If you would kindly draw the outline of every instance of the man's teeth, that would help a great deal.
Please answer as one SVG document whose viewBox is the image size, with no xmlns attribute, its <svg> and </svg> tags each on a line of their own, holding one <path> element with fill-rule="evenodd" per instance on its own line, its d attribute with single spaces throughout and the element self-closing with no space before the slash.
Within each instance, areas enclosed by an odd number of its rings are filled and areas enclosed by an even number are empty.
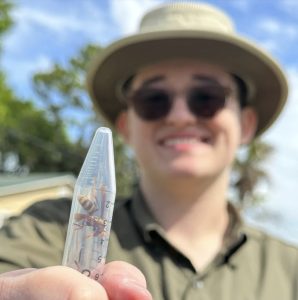
<svg viewBox="0 0 298 300">
<path fill-rule="evenodd" d="M 180 137 L 178 138 L 172 138 L 166 139 L 163 143 L 163 145 L 168 146 L 173 146 L 181 144 L 192 144 L 201 143 L 205 143 L 209 144 L 210 142 L 210 138 L 208 137 L 195 138 L 193 137 Z"/>
<path fill-rule="evenodd" d="M 198 143 L 198 140 L 195 138 L 175 138 L 171 139 L 167 139 L 164 143 L 165 146 L 172 146 L 180 144 L 193 144 Z"/>
</svg>

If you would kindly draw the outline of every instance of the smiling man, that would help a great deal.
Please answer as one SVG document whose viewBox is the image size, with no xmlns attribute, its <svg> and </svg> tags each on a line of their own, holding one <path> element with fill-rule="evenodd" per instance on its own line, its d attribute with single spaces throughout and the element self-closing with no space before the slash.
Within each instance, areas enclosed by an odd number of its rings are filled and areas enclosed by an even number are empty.
<svg viewBox="0 0 298 300">
<path fill-rule="evenodd" d="M 140 187 L 146 203 L 169 241 L 173 245 L 189 258 L 197 272 L 201 272 L 214 258 L 220 252 L 229 221 L 226 198 L 230 170 L 236 151 L 240 144 L 248 142 L 254 134 L 256 126 L 256 114 L 251 107 L 240 108 L 237 85 L 232 76 L 220 68 L 193 60 L 171 60 L 151 65 L 139 70 L 131 84 L 127 97 L 128 111 L 121 113 L 117 120 L 118 130 L 134 150 L 140 169 Z"/>
<path fill-rule="evenodd" d="M 140 32 L 115 42 L 108 47 L 93 61 L 88 80 L 88 89 L 95 106 L 111 125 L 115 127 L 134 151 L 140 172 L 139 183 L 133 195 L 116 203 L 107 261 L 121 260 L 137 266 L 145 276 L 148 288 L 154 299 L 216 299 L 243 300 L 247 299 L 270 300 L 274 299 L 293 300 L 298 298 L 298 250 L 257 230 L 244 225 L 235 207 L 227 201 L 227 196 L 232 165 L 239 147 L 248 143 L 268 129 L 282 110 L 287 96 L 287 85 L 285 77 L 278 64 L 266 53 L 234 32 L 231 20 L 221 11 L 207 4 L 179 3 L 159 7 L 145 15 L 141 23 Z M 30 266 L 41 267 L 51 264 L 59 264 L 62 254 L 67 222 L 65 215 L 69 212 L 69 202 L 61 201 L 42 204 L 7 224 L 0 236 L 1 245 L 5 245 L 0 252 L 3 270 Z M 118 291 L 120 285 L 114 284 L 111 290 L 121 297 L 110 299 L 133 299 Z M 142 280 L 142 290 L 134 299 L 149 299 Z M 35 217 L 42 218 L 39 212 L 42 208 L 47 211 L 47 222 L 36 221 Z M 38 256 L 24 252 L 30 250 L 32 240 Z M 22 227 L 28 229 L 32 238 L 26 240 Z M 110 296 L 109 286 L 104 279 L 101 283 Z M 14 239 L 9 238 L 13 232 Z M 134 281 L 138 285 L 139 279 Z"/>
<path fill-rule="evenodd" d="M 208 5 L 193 3 L 177 3 L 160 7 L 146 14 L 142 20 L 139 33 L 117 41 L 111 45 L 95 60 L 89 75 L 88 88 L 96 107 L 121 134 L 134 151 L 140 170 L 139 187 L 133 196 L 120 204 L 115 214 L 114 230 L 108 259 L 123 259 L 139 267 L 145 275 L 154 299 L 267 299 L 296 299 L 298 290 L 297 263 L 297 249 L 286 245 L 257 230 L 245 226 L 235 208 L 227 201 L 227 197 L 231 170 L 238 148 L 250 142 L 269 128 L 282 110 L 287 96 L 287 82 L 279 65 L 266 53 L 251 42 L 236 34 L 231 21 L 223 12 Z"/>
</svg>

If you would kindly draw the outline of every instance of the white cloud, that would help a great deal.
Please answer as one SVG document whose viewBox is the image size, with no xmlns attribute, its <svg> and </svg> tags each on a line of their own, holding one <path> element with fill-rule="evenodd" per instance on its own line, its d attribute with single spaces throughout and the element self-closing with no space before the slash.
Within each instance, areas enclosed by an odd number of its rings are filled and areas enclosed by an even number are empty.
<svg viewBox="0 0 298 300">
<path fill-rule="evenodd" d="M 110 3 L 111 10 L 111 14 L 115 22 L 119 27 L 119 29 L 122 35 L 126 35 L 131 34 L 137 31 L 140 21 L 145 11 L 161 3 L 161 0 L 127 0 L 123 1 L 115 0 L 111 0 Z"/>
<path fill-rule="evenodd" d="M 12 16 L 15 23 L 12 33 L 6 38 L 5 45 L 11 49 L 15 48 L 16 49 L 22 44 L 27 42 L 35 36 L 45 31 L 50 32 L 56 39 L 75 38 L 78 36 L 91 40 L 99 40 L 99 37 L 107 34 L 105 18 L 105 12 L 101 11 L 99 6 L 90 1 L 82 2 L 82 5 L 75 7 L 72 9 L 66 9 L 66 7 L 59 11 L 44 6 L 41 8 L 28 5 L 24 6 L 18 5 L 12 12 Z"/>
<path fill-rule="evenodd" d="M 280 23 L 273 19 L 262 19 L 260 23 L 259 22 L 259 27 L 266 31 L 272 34 L 278 34 L 280 31 Z"/>
<path fill-rule="evenodd" d="M 20 7 L 20 9 L 16 10 L 13 15 L 14 18 L 23 25 L 26 24 L 33 24 L 36 26 L 42 26 L 54 31 L 59 32 L 59 31 L 72 30 L 77 31 L 82 29 L 77 19 L 71 16 L 66 17 L 62 15 L 52 14 L 47 11 L 35 9 L 31 7 Z"/>
<path fill-rule="evenodd" d="M 4 66 L 4 68 L 13 68 L 15 72 L 12 73 L 15 79 L 21 80 L 23 78 L 28 77 L 29 74 L 33 74 L 35 72 L 43 72 L 49 70 L 52 65 L 52 60 L 48 57 L 43 55 L 39 55 L 34 61 L 29 60 L 25 61 L 15 61 L 6 60 Z"/>
<path fill-rule="evenodd" d="M 264 40 L 259 40 L 258 43 L 262 48 L 267 50 L 270 53 L 275 53 L 280 51 L 280 49 L 278 41 L 275 39 L 262 39 Z"/>
<path fill-rule="evenodd" d="M 100 42 L 100 38 L 109 39 L 109 31 L 107 31 L 106 13 L 93 1 L 85 1 L 79 6 L 72 6 L 68 8 L 66 4 L 58 10 L 53 7 L 48 7 L 46 0 L 42 6 L 35 6 L 33 2 L 22 5 L 17 5 L 12 12 L 15 24 L 10 32 L 5 37 L 3 41 L 4 52 L 2 58 L 4 68 L 6 69 L 8 80 L 17 91 L 21 91 L 22 94 L 30 93 L 30 81 L 31 77 L 34 72 L 45 71 L 52 65 L 53 60 L 67 61 L 69 55 L 86 42 Z"/>
<path fill-rule="evenodd" d="M 255 33 L 256 33 L 258 37 L 259 43 L 262 47 L 271 53 L 273 53 L 278 56 L 287 51 L 291 51 L 291 48 L 281 47 L 281 45 L 286 45 L 287 43 L 293 45 L 292 48 L 298 41 L 298 29 L 296 25 L 289 22 L 286 22 L 279 19 L 271 18 L 261 18 L 256 25 L 256 29 Z"/>
<path fill-rule="evenodd" d="M 52 61 L 48 56 L 40 55 L 33 60 L 35 61 L 27 60 L 16 60 L 12 58 L 10 59 L 6 59 L 2 65 L 5 70 L 10 74 L 8 78 L 9 82 L 14 88 L 19 96 L 27 98 L 28 96 L 28 88 L 31 84 L 31 78 L 35 72 L 44 72 L 50 69 L 52 65 Z M 13 70 L 13 72 L 9 72 L 9 70 Z"/>
<path fill-rule="evenodd" d="M 292 153 L 294 153 L 298 147 L 298 140 L 297 135 L 298 129 L 298 125 L 297 121 L 298 117 L 298 101 L 297 103 L 298 95 L 298 68 L 292 67 L 287 70 L 286 73 L 288 79 L 289 85 L 289 95 L 288 100 L 283 111 L 280 116 L 278 120 L 268 132 L 265 136 L 273 143 L 275 144 L 277 148 L 288 153 L 293 149 Z M 290 159 L 292 156 L 285 155 L 286 159 Z M 297 168 L 298 166 L 298 159 L 297 161 Z"/>
<path fill-rule="evenodd" d="M 287 72 L 289 79 L 289 83 L 291 92 L 290 95 L 290 99 L 296 107 L 296 111 L 298 114 L 298 101 L 297 103 L 298 95 L 298 68 L 290 67 Z"/>
<path fill-rule="evenodd" d="M 278 2 L 278 3 L 281 9 L 285 11 L 287 13 L 293 16 L 298 17 L 297 13 L 298 7 L 298 2 L 295 0 L 285 0 Z"/>
<path fill-rule="evenodd" d="M 276 211 L 280 211 L 285 218 L 285 219 L 294 220 L 294 217 L 298 210 L 298 201 L 292 196 L 296 194 L 297 186 L 298 160 L 297 161 L 298 146 L 298 140 L 297 135 L 298 129 L 298 125 L 297 121 L 298 117 L 298 104 L 297 100 L 298 94 L 298 68 L 291 68 L 286 72 L 289 80 L 290 92 L 288 102 L 279 120 L 265 136 L 265 139 L 275 147 L 275 154 L 267 165 L 268 172 L 272 178 L 273 184 L 270 193 L 270 201 L 267 205 Z"/>
<path fill-rule="evenodd" d="M 228 3 L 237 9 L 239 9 L 241 11 L 246 11 L 250 8 L 251 0 L 234 0 L 236 1 L 232 1 Z"/>
<path fill-rule="evenodd" d="M 276 36 L 280 36 L 284 38 L 293 39 L 297 38 L 298 36 L 298 29 L 296 25 L 294 24 L 288 23 L 284 21 L 278 20 L 271 18 L 265 18 L 261 19 L 258 25 L 258 28 L 262 30 L 267 34 L 273 35 Z"/>
</svg>

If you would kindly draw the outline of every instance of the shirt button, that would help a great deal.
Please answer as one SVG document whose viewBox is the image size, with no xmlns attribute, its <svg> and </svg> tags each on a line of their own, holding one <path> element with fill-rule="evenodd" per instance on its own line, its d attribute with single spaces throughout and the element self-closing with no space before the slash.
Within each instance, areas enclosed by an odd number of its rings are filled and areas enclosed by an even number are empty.
<svg viewBox="0 0 298 300">
<path fill-rule="evenodd" d="M 200 289 L 204 287 L 204 282 L 201 280 L 196 280 L 194 283 L 194 287 L 198 289 Z"/>
</svg>

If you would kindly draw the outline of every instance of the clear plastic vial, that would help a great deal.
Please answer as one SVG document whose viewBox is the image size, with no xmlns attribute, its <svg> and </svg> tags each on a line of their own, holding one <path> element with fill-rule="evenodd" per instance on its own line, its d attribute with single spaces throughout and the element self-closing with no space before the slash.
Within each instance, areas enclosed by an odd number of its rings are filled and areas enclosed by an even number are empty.
<svg viewBox="0 0 298 300">
<path fill-rule="evenodd" d="M 112 135 L 111 130 L 102 126 L 96 132 L 78 177 L 75 186 L 70 215 L 69 223 L 62 264 L 70 267 L 96 280 L 97 280 L 102 272 L 106 257 L 111 226 L 116 192 L 114 157 Z"/>
</svg>

